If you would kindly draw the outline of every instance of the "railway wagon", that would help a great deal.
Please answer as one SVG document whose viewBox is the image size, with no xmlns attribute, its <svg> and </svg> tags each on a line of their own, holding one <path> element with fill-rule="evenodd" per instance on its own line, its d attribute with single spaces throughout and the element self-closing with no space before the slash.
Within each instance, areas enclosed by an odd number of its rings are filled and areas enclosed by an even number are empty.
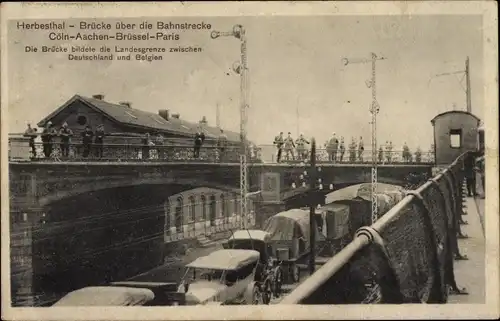
<svg viewBox="0 0 500 321">
<path fill-rule="evenodd" d="M 471 113 L 464 111 L 455 110 L 445 112 L 438 115 L 431 120 L 434 130 L 434 137 L 435 159 L 436 165 L 450 165 L 457 157 L 465 152 L 478 152 L 480 148 L 480 142 L 482 138 L 484 147 L 484 131 L 481 139 L 480 132 L 480 119 Z"/>
</svg>

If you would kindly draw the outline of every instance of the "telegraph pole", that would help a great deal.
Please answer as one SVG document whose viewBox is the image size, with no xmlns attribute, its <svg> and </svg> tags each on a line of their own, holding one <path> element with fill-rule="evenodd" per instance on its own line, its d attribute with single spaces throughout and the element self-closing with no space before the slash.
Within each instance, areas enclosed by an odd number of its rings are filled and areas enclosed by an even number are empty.
<svg viewBox="0 0 500 321">
<path fill-rule="evenodd" d="M 466 60 L 465 66 L 466 86 L 466 90 L 467 108 L 467 112 L 471 113 L 471 93 L 470 76 L 470 72 L 469 57 L 467 57 Z"/>
<path fill-rule="evenodd" d="M 434 78 L 445 76 L 449 76 L 454 75 L 462 88 L 464 91 L 466 95 L 466 111 L 470 113 L 472 109 L 471 96 L 470 72 L 470 68 L 469 57 L 467 57 L 465 63 L 465 70 L 461 70 L 452 72 L 437 74 L 431 77 L 429 81 L 429 82 Z M 464 76 L 466 79 L 466 88 L 463 88 L 462 81 Z M 462 74 L 462 79 L 458 79 L 457 74 Z"/>
<path fill-rule="evenodd" d="M 353 59 L 343 58 L 342 61 L 345 66 L 351 63 L 366 63 L 371 62 L 372 70 L 370 80 L 366 82 L 367 87 L 372 89 L 372 100 L 370 110 L 372 116 L 371 121 L 371 153 L 372 158 L 371 167 L 371 201 L 372 207 L 371 211 L 372 217 L 372 225 L 378 218 L 378 200 L 376 195 L 377 191 L 378 170 L 377 147 L 377 129 L 376 125 L 377 119 L 377 115 L 380 111 L 380 107 L 377 100 L 376 83 L 376 64 L 377 60 L 383 60 L 387 58 L 381 57 L 379 58 L 375 53 L 371 53 L 371 59 Z"/>
<path fill-rule="evenodd" d="M 240 40 L 241 47 L 240 52 L 240 61 L 234 64 L 233 65 L 233 71 L 240 75 L 240 138 L 241 142 L 240 157 L 240 191 L 241 197 L 240 208 L 242 228 L 246 228 L 247 219 L 248 193 L 248 179 L 247 156 L 248 152 L 246 126 L 247 126 L 248 91 L 248 73 L 247 60 L 246 39 L 245 30 L 242 25 L 235 25 L 231 32 L 225 32 L 211 31 L 211 38 L 215 39 L 219 37 L 224 37 L 231 36 Z"/>
<path fill-rule="evenodd" d="M 316 161 L 316 143 L 314 138 L 312 137 L 311 142 L 310 164 L 311 168 L 309 189 L 310 209 L 309 226 L 310 224 L 310 249 L 309 266 L 310 276 L 315 272 L 315 256 L 316 226 L 315 217 L 317 197 L 316 186 L 316 178 L 317 174 Z"/>
</svg>

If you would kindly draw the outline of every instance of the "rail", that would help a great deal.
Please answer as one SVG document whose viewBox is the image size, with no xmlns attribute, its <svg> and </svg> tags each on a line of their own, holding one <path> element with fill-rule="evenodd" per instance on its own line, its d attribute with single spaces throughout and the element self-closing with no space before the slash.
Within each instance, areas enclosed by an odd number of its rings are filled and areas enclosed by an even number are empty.
<svg viewBox="0 0 500 321">
<path fill-rule="evenodd" d="M 107 142 L 100 144 L 84 144 L 78 141 L 65 144 L 57 140 L 50 143 L 30 143 L 29 138 L 10 136 L 9 141 L 9 161 L 52 162 L 59 161 L 72 162 L 81 161 L 104 162 L 116 161 L 123 162 L 194 162 L 217 163 L 232 163 L 239 164 L 240 147 L 229 144 L 222 149 L 215 143 L 207 143 L 196 149 L 193 144 L 189 145 L 185 142 L 167 141 L 162 145 L 155 144 L 145 145 L 138 142 L 121 143 Z M 316 162 L 322 164 L 371 164 L 371 150 L 357 151 L 347 151 L 343 154 L 339 152 L 334 155 L 330 150 L 322 149 L 316 149 Z M 378 153 L 380 165 L 389 164 L 431 164 L 435 161 L 432 153 L 419 153 L 411 155 L 400 151 L 383 151 Z M 277 155 L 278 149 L 270 145 L 252 145 L 248 150 L 248 158 L 250 163 L 267 163 L 274 164 L 278 163 Z M 280 163 L 291 164 L 299 164 L 308 160 L 308 150 L 294 149 L 282 149 Z"/>
<path fill-rule="evenodd" d="M 453 275 L 453 259 L 464 259 L 458 248 L 457 235 L 462 236 L 459 223 L 463 214 L 463 161 L 468 153 L 464 153 L 450 165 L 414 191 L 409 191 L 407 196 L 369 227 L 360 228 L 351 242 L 280 302 L 280 304 L 335 304 L 358 303 L 443 303 L 447 301 L 448 291 L 460 292 Z"/>
</svg>

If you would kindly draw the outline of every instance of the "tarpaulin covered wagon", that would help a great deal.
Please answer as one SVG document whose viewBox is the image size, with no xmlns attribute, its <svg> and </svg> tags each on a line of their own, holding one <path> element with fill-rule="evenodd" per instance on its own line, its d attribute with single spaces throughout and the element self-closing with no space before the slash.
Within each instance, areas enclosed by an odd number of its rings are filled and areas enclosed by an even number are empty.
<svg viewBox="0 0 500 321">
<path fill-rule="evenodd" d="M 276 214 L 267 220 L 264 226 L 264 231 L 270 234 L 270 242 L 274 256 L 278 261 L 282 262 L 285 278 L 286 279 L 295 283 L 300 281 L 300 273 L 299 264 L 305 264 L 310 253 L 310 225 L 309 223 L 310 211 L 302 209 L 293 209 Z M 325 240 L 321 233 L 316 233 L 316 241 L 319 242 Z M 317 224 L 315 227 L 317 231 Z"/>
<path fill-rule="evenodd" d="M 328 194 L 325 199 L 326 205 L 320 208 L 322 215 L 323 225 L 321 230 L 331 246 L 330 255 L 333 255 L 341 249 L 346 244 L 351 241 L 356 231 L 361 227 L 371 225 L 371 183 L 365 183 L 351 186 L 338 190 Z M 377 185 L 378 215 L 379 217 L 383 215 L 405 197 L 405 190 L 399 186 L 379 183 Z"/>
</svg>

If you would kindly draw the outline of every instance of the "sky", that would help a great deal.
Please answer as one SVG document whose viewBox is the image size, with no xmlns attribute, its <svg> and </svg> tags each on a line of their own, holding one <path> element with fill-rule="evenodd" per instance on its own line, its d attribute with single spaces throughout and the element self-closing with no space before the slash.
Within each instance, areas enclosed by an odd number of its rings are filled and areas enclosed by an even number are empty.
<svg viewBox="0 0 500 321">
<path fill-rule="evenodd" d="M 202 17 L 180 18 L 147 18 L 153 25 L 157 21 L 211 23 L 212 30 L 229 31 L 235 23 L 246 28 L 249 83 L 248 138 L 258 144 L 270 144 L 279 132 L 303 133 L 307 137 L 315 137 L 321 145 L 334 133 L 349 140 L 352 136 L 364 138 L 366 147 L 370 142 L 371 92 L 364 82 L 371 76 L 371 64 L 342 64 L 342 58 L 369 59 L 371 51 L 387 59 L 377 63 L 377 99 L 381 109 L 377 119 L 379 142 L 392 141 L 394 146 L 402 146 L 405 142 L 412 148 L 419 146 L 426 150 L 432 142 L 432 127 L 430 120 L 439 113 L 453 109 L 465 110 L 465 79 L 459 82 L 462 75 L 432 78 L 435 74 L 464 70 L 466 56 L 470 56 L 472 99 L 472 110 L 479 118 L 483 118 L 482 16 L 423 15 L 393 16 Z M 171 113 L 179 113 L 181 118 L 195 122 L 205 116 L 210 124 L 215 124 L 217 103 L 220 107 L 220 125 L 227 130 L 239 131 L 239 111 L 240 87 L 239 76 L 230 71 L 232 64 L 239 59 L 240 44 L 236 38 L 222 37 L 214 40 L 210 38 L 210 30 L 194 31 L 179 31 L 180 41 L 107 41 L 107 45 L 154 47 L 197 46 L 204 50 L 200 53 L 165 53 L 162 61 L 111 61 L 91 62 L 69 61 L 64 53 L 25 53 L 25 46 L 62 45 L 93 45 L 98 49 L 104 43 L 99 41 L 48 41 L 46 31 L 22 31 L 15 28 L 15 21 L 10 21 L 8 35 L 8 92 L 9 132 L 22 132 L 28 122 L 36 123 L 77 93 L 86 96 L 101 93 L 110 102 L 130 101 L 134 108 L 155 112 L 161 109 L 169 109 Z M 144 19 L 130 18 L 121 21 L 140 24 Z M 117 20 L 105 19 L 113 24 Z M 77 23 L 82 19 L 66 22 Z"/>
</svg>

